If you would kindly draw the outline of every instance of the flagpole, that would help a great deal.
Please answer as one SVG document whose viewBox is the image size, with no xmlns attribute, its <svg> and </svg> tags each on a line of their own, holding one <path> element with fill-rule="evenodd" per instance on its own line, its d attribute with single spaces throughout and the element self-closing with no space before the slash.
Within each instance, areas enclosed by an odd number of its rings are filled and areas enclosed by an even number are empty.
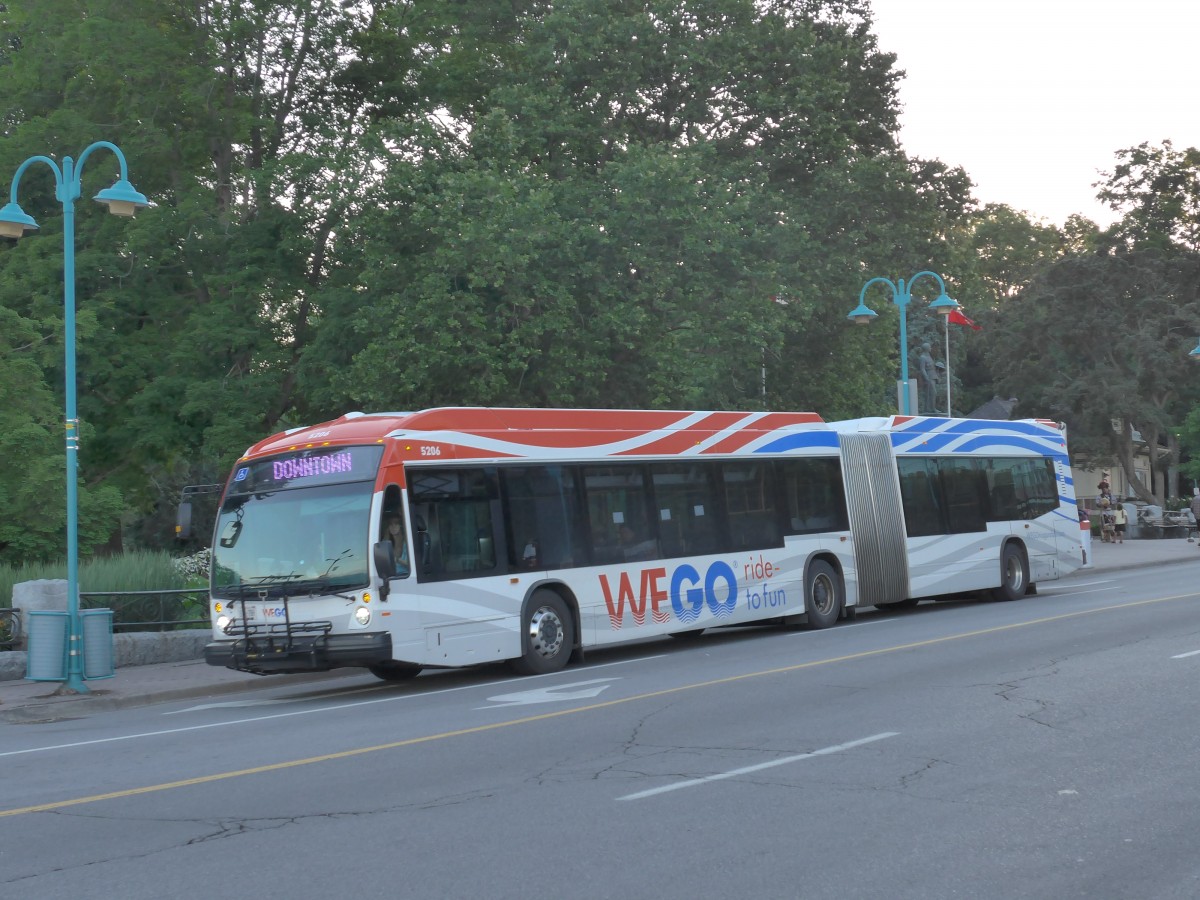
<svg viewBox="0 0 1200 900">
<path fill-rule="evenodd" d="M 951 400 L 951 371 L 950 354 L 949 331 L 949 316 L 944 316 L 945 338 L 945 355 L 946 377 L 946 414 L 947 418 L 952 417 Z"/>
</svg>

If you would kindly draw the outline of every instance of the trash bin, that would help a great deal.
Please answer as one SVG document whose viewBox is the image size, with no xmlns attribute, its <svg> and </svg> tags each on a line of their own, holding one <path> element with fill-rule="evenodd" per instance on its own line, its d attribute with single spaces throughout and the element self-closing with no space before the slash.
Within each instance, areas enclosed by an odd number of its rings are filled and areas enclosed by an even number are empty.
<svg viewBox="0 0 1200 900">
<path fill-rule="evenodd" d="M 80 612 L 83 646 L 83 677 L 88 680 L 111 677 L 115 675 L 113 640 L 113 611 L 109 609 L 88 609 Z"/>
<path fill-rule="evenodd" d="M 27 671 L 26 680 L 43 681 L 65 681 L 67 677 L 69 624 L 68 612 L 63 611 L 43 611 L 29 611 L 27 646 Z"/>
</svg>

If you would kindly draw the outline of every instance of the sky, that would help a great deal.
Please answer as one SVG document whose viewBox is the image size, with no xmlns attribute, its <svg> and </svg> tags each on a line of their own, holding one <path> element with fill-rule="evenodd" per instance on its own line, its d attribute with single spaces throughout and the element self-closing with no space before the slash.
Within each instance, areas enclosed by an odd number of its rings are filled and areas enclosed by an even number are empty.
<svg viewBox="0 0 1200 900">
<path fill-rule="evenodd" d="M 1095 199 L 1094 183 L 1115 167 L 1117 150 L 1170 139 L 1177 150 L 1200 146 L 1200 0 L 871 0 L 880 50 L 897 54 L 896 68 L 907 72 L 900 83 L 901 143 L 907 154 L 963 167 L 975 184 L 974 195 L 982 203 L 1003 203 L 1060 226 L 1074 212 L 1108 226 L 1116 215 Z"/>
</svg>

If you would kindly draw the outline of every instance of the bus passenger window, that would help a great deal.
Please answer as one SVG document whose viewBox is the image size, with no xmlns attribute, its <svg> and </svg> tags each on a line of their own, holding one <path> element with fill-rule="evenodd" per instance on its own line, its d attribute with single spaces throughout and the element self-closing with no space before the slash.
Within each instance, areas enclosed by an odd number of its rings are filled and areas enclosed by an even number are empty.
<svg viewBox="0 0 1200 900">
<path fill-rule="evenodd" d="M 418 571 L 424 580 L 454 579 L 495 574 L 497 566 L 495 542 L 499 523 L 499 492 L 495 468 L 437 468 L 414 467 L 407 470 Z"/>
</svg>

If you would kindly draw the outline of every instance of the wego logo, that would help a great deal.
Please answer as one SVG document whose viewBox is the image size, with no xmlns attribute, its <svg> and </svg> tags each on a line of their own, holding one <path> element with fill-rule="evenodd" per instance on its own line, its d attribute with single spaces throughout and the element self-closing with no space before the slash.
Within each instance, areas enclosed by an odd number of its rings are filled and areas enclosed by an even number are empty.
<svg viewBox="0 0 1200 900">
<path fill-rule="evenodd" d="M 648 610 L 653 623 L 666 623 L 673 618 L 684 624 L 696 622 L 707 607 L 713 618 L 720 620 L 731 618 L 738 604 L 738 581 L 733 566 L 723 561 L 716 561 L 710 565 L 703 575 L 691 564 L 681 564 L 669 574 L 665 566 L 620 572 L 614 588 L 607 575 L 601 574 L 599 578 L 612 629 L 620 629 L 624 623 L 626 606 L 636 627 L 645 625 Z M 743 578 L 746 586 L 743 595 L 746 608 L 752 611 L 777 610 L 782 615 L 789 604 L 788 588 L 773 581 L 784 571 L 760 554 L 743 565 Z"/>
<path fill-rule="evenodd" d="M 706 605 L 715 619 L 729 619 L 737 605 L 737 579 L 732 567 L 723 560 L 711 564 L 703 576 L 690 564 L 680 565 L 672 572 L 668 583 L 666 567 L 642 569 L 632 576 L 624 570 L 618 576 L 615 594 L 607 576 L 602 573 L 599 577 L 612 628 L 622 628 L 626 603 L 636 626 L 644 625 L 648 608 L 653 622 L 664 623 L 670 620 L 672 613 L 679 622 L 688 623 L 697 621 Z M 638 581 L 638 590 L 634 589 L 634 576 Z M 663 607 L 669 599 L 670 611 Z"/>
</svg>

